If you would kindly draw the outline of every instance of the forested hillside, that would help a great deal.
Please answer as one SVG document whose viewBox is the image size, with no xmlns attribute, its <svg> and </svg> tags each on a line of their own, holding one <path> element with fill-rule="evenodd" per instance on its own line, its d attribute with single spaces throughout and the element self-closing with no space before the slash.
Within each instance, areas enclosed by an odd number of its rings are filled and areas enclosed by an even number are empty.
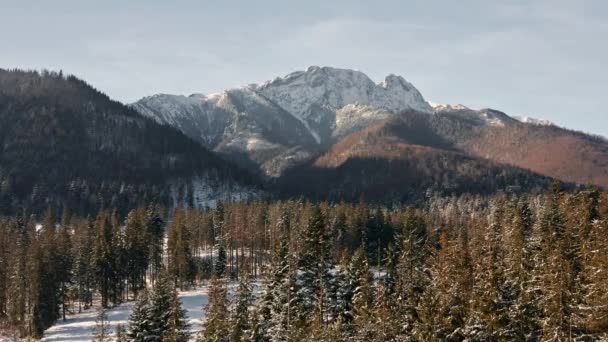
<svg viewBox="0 0 608 342">
<path fill-rule="evenodd" d="M 202 178 L 210 183 L 209 187 L 230 184 L 245 185 L 254 183 L 247 173 L 222 160 L 173 128 L 161 125 L 110 99 L 74 76 L 65 76 L 61 73 L 12 70 L 0 70 L 0 213 L 18 212 L 26 207 L 36 212 L 42 212 L 49 206 L 57 208 L 64 206 L 81 213 L 94 213 L 101 208 L 112 207 L 123 211 L 144 203 L 170 203 L 172 195 L 169 181 L 188 185 L 191 178 Z"/>
<path fill-rule="evenodd" d="M 525 169 L 550 177 L 564 181 L 582 184 L 593 184 L 604 188 L 608 186 L 608 142 L 605 138 L 586 134 L 550 125 L 526 124 L 513 120 L 503 119 L 505 124 L 501 126 L 482 125 L 466 119 L 466 112 L 471 110 L 461 110 L 452 112 L 439 112 L 434 115 L 433 122 L 436 132 L 452 143 L 464 153 L 475 157 L 488 159 L 497 162 L 511 165 Z"/>
<path fill-rule="evenodd" d="M 22 336 L 39 336 L 47 326 L 67 312 L 78 312 L 99 300 L 104 308 L 139 297 L 125 332 L 126 336 L 165 336 L 185 332 L 174 288 L 187 289 L 209 282 L 209 306 L 197 339 L 201 341 L 256 341 L 388 341 L 593 340 L 608 339 L 607 287 L 608 283 L 608 195 L 592 189 L 574 193 L 562 192 L 554 185 L 549 193 L 533 196 L 513 196 L 432 198 L 424 207 L 375 208 L 363 202 L 355 205 L 299 202 L 228 204 L 213 210 L 177 210 L 167 228 L 167 242 L 162 238 L 165 227 L 162 211 L 157 206 L 133 210 L 124 221 L 106 210 L 93 219 L 78 218 L 65 213 L 59 219 L 49 211 L 40 227 L 26 217 L 8 217 L 0 220 L 0 316 L 4 326 L 16 329 Z M 262 280 L 262 293 L 251 292 L 251 278 Z M 241 282 L 235 296 L 228 296 L 228 284 Z M 174 322 L 161 319 L 172 312 Z M 147 284 L 156 284 L 146 292 Z M 161 257 L 166 248 L 166 260 Z"/>
<path fill-rule="evenodd" d="M 431 193 L 435 192 L 445 195 L 470 193 L 475 194 L 489 194 L 499 191 L 534 192 L 547 187 L 551 178 L 522 169 L 483 158 L 473 157 L 465 153 L 449 140 L 438 134 L 428 115 L 414 112 L 402 113 L 399 118 L 390 119 L 347 136 L 333 146 L 325 153 L 308 163 L 288 169 L 276 182 L 277 189 L 286 196 L 295 196 L 302 195 L 319 200 L 342 201 L 356 201 L 362 196 L 371 201 L 383 203 L 412 203 L 422 200 Z"/>
</svg>

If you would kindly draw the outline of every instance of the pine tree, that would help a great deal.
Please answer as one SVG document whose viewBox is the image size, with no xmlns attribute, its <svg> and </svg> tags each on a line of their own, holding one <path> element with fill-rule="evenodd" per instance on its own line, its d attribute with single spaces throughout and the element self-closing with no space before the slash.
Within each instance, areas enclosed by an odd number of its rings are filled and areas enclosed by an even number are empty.
<svg viewBox="0 0 608 342">
<path fill-rule="evenodd" d="M 188 341 L 190 336 L 189 329 L 189 325 L 187 321 L 186 312 L 182 307 L 181 302 L 178 297 L 177 291 L 174 288 L 171 292 L 171 301 L 170 310 L 167 319 L 167 329 L 163 336 L 163 341 L 172 342 L 184 342 Z"/>
<path fill-rule="evenodd" d="M 431 278 L 423 293 L 416 309 L 417 317 L 412 334 L 417 340 L 439 340 L 460 341 L 464 339 L 464 332 L 468 315 L 467 307 L 470 300 L 471 285 L 472 281 L 469 249 L 467 232 L 463 231 L 457 239 L 449 240 L 444 232 L 439 237 L 438 250 L 430 256 L 429 269 Z"/>
<path fill-rule="evenodd" d="M 222 241 L 220 241 L 219 245 L 215 247 L 217 248 L 218 254 L 214 267 L 214 276 L 218 278 L 224 278 L 226 274 L 227 260 L 227 255 L 225 247 Z"/>
<path fill-rule="evenodd" d="M 151 321 L 149 317 L 149 308 L 150 304 L 147 292 L 146 290 L 140 292 L 129 319 L 128 331 L 126 335 L 128 340 L 138 342 L 148 341 L 148 337 L 152 335 L 151 328 Z"/>
<path fill-rule="evenodd" d="M 539 298 L 537 288 L 539 281 L 534 269 L 535 251 L 533 235 L 533 218 L 527 199 L 512 201 L 508 206 L 508 218 L 505 242 L 506 248 L 507 267 L 505 271 L 506 284 L 511 292 L 512 302 L 508 310 L 509 323 L 507 329 L 509 338 L 520 340 L 537 340 L 540 335 L 540 318 L 542 313 L 539 306 Z"/>
<path fill-rule="evenodd" d="M 145 286 L 145 276 L 149 261 L 149 257 L 148 253 L 150 249 L 149 242 L 149 237 L 146 230 L 143 212 L 140 210 L 132 210 L 127 217 L 124 234 L 124 239 L 126 258 L 126 271 L 133 294 L 137 296 L 138 291 Z"/>
<path fill-rule="evenodd" d="M 543 309 L 541 324 L 543 340 L 565 340 L 571 337 L 571 296 L 569 279 L 571 272 L 565 253 L 565 226 L 563 217 L 559 207 L 561 198 L 561 194 L 555 186 L 553 192 L 548 197 L 545 206 L 542 210 L 540 221 L 536 228 L 542 240 L 540 241 L 541 255 L 536 264 L 537 271 L 540 276 L 540 304 Z"/>
<path fill-rule="evenodd" d="M 505 284 L 505 267 L 502 246 L 502 235 L 503 206 L 504 202 L 500 198 L 498 203 L 493 203 L 490 209 L 489 227 L 485 228 L 480 226 L 475 230 L 474 243 L 477 247 L 474 266 L 474 283 L 471 301 L 472 306 L 466 333 L 471 339 L 483 340 L 492 339 L 508 339 L 507 332 L 509 297 Z"/>
<path fill-rule="evenodd" d="M 8 278 L 8 285 L 6 289 L 7 304 L 6 313 L 11 324 L 22 329 L 24 328 L 27 309 L 28 293 L 28 285 L 34 285 L 32 277 L 28 277 L 28 270 L 29 262 L 28 258 L 31 250 L 31 237 L 28 233 L 22 219 L 17 219 L 10 223 L 9 228 L 13 231 L 14 241 L 14 248 L 11 253 L 11 263 Z"/>
<path fill-rule="evenodd" d="M 244 341 L 246 337 L 250 334 L 251 324 L 249 309 L 253 301 L 253 297 L 251 285 L 249 277 L 246 275 L 241 277 L 236 295 L 236 302 L 233 306 L 231 317 L 231 342 L 239 342 Z"/>
<path fill-rule="evenodd" d="M 57 241 L 57 230 L 55 218 L 51 209 L 49 208 L 46 213 L 39 237 L 39 245 L 41 256 L 41 261 L 39 273 L 40 287 L 38 291 L 39 296 L 38 303 L 38 308 L 43 328 L 49 327 L 60 316 L 59 311 L 61 299 L 60 296 L 60 277 L 64 271 L 60 269 L 60 259 Z"/>
<path fill-rule="evenodd" d="M 579 194 L 579 204 L 576 213 L 578 221 L 574 223 L 578 228 L 582 243 L 579 256 L 581 265 L 575 281 L 576 287 L 576 305 L 573 314 L 576 333 L 580 339 L 591 339 L 595 336 L 607 337 L 608 333 L 608 291 L 608 244 L 606 237 L 608 230 L 608 220 L 601 217 L 599 212 L 600 200 L 600 195 L 596 188 Z"/>
<path fill-rule="evenodd" d="M 354 323 L 357 329 L 357 334 L 360 339 L 364 340 L 372 336 L 374 328 L 372 322 L 373 305 L 374 301 L 374 290 L 373 277 L 370 271 L 366 253 L 362 247 L 356 251 L 348 270 L 349 280 L 352 291 L 352 303 Z"/>
<path fill-rule="evenodd" d="M 325 233 L 325 228 L 324 217 L 319 208 L 315 205 L 312 209 L 304 234 L 303 248 L 298 261 L 298 306 L 297 310 L 299 325 L 304 326 L 308 324 L 310 318 L 316 309 L 320 311 L 320 319 L 324 320 L 324 314 L 328 308 L 326 307 L 327 301 L 327 290 L 331 281 L 330 266 L 330 260 L 329 240 Z"/>
<path fill-rule="evenodd" d="M 102 307 L 107 308 L 110 301 L 116 302 L 116 284 L 118 276 L 118 271 L 116 265 L 116 250 L 115 245 L 116 239 L 114 226 L 108 213 L 101 212 L 98 216 L 95 225 L 96 234 L 93 247 L 93 265 L 95 273 L 96 283 L 101 295 Z"/>
<path fill-rule="evenodd" d="M 69 221 L 63 220 L 66 225 L 60 228 L 57 240 L 57 265 L 58 267 L 56 276 L 58 283 L 59 298 L 61 306 L 61 315 L 64 321 L 66 318 L 66 313 L 69 300 L 69 287 L 71 286 L 73 277 L 72 272 L 74 259 L 73 256 L 72 244 L 70 232 L 70 227 L 67 225 Z"/>
<path fill-rule="evenodd" d="M 161 217 L 160 209 L 156 206 L 150 206 L 146 213 L 146 227 L 148 239 L 148 245 L 149 249 L 148 253 L 149 257 L 149 262 L 151 266 L 152 280 L 154 282 L 157 275 L 161 272 L 163 260 L 162 261 L 163 254 L 164 236 L 165 230 L 164 228 L 165 224 Z"/>
<path fill-rule="evenodd" d="M 92 305 L 92 289 L 94 285 L 95 277 L 93 261 L 93 251 L 91 247 L 94 243 L 95 229 L 93 220 L 87 220 L 85 224 L 77 225 L 74 235 L 73 248 L 73 262 L 72 279 L 76 286 L 79 305 L 79 312 L 81 312 L 83 303 L 85 309 Z"/>
<path fill-rule="evenodd" d="M 177 209 L 174 214 L 173 220 L 169 229 L 167 241 L 168 267 L 168 271 L 171 277 L 175 279 L 179 288 L 183 288 L 185 284 L 190 284 L 194 278 L 194 264 L 191 246 L 192 240 L 191 235 L 186 224 L 186 219 L 185 214 L 181 209 Z"/>
<path fill-rule="evenodd" d="M 418 316 L 417 309 L 423 293 L 429 282 L 429 276 L 427 270 L 426 263 L 429 253 L 427 243 L 427 235 L 426 226 L 421 216 L 414 209 L 407 209 L 403 218 L 403 226 L 398 249 L 397 263 L 394 267 L 396 269 L 388 274 L 395 272 L 394 280 L 390 279 L 386 290 L 386 295 L 394 294 L 400 299 L 394 308 L 387 308 L 387 314 L 393 311 L 402 318 L 402 325 L 401 334 L 410 335 Z"/>
<path fill-rule="evenodd" d="M 146 341 L 187 341 L 189 336 L 188 331 L 188 325 L 186 321 L 186 313 L 181 307 L 181 303 L 173 283 L 165 272 L 162 271 L 154 286 L 149 298 L 149 304 L 147 310 L 147 315 L 149 334 Z"/>
<path fill-rule="evenodd" d="M 227 291 L 225 280 L 216 278 L 211 281 L 208 297 L 208 303 L 205 309 L 206 314 L 203 326 L 203 330 L 198 337 L 197 341 L 204 342 L 225 342 L 229 341 L 230 333 L 229 319 Z"/>
</svg>

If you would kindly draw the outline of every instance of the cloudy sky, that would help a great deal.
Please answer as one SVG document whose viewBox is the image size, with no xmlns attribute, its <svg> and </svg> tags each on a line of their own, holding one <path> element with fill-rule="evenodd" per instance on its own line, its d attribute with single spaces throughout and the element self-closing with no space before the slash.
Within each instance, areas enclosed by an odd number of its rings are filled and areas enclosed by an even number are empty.
<svg viewBox="0 0 608 342">
<path fill-rule="evenodd" d="M 436 1 L 431 0 L 359 1 L 322 0 L 292 1 L 252 1 L 56 0 L 50 1 L 0 0 L 0 68 L 57 69 L 79 76 L 114 98 L 127 103 L 158 92 L 179 94 L 206 93 L 262 81 L 313 65 L 359 69 L 378 82 L 390 73 L 402 75 L 416 86 L 430 102 L 460 104 L 475 108 L 491 107 L 511 114 L 545 118 L 567 127 L 608 136 L 608 98 L 608 2 L 603 0 L 534 0 L 490 1 L 484 0 Z"/>
</svg>

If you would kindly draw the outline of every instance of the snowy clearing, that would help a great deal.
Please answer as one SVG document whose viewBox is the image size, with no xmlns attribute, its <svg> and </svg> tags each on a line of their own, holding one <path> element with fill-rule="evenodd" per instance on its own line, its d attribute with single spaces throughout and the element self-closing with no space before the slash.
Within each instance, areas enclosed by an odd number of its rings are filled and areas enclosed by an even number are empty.
<svg viewBox="0 0 608 342">
<path fill-rule="evenodd" d="M 70 341 L 77 342 L 90 342 L 93 338 L 93 334 L 95 326 L 95 322 L 98 312 L 96 307 L 80 313 L 68 316 L 67 321 L 59 320 L 50 328 L 46 330 L 42 341 L 49 342 Z M 179 296 L 182 302 L 182 307 L 187 311 L 187 315 L 190 325 L 191 332 L 195 332 L 200 331 L 204 312 L 204 306 L 208 303 L 207 295 L 208 287 L 204 286 L 195 290 L 179 292 Z M 107 311 L 110 330 L 114 333 L 117 325 L 121 324 L 126 328 L 134 302 L 129 302 L 120 305 Z M 193 334 L 191 340 L 194 340 L 195 335 Z"/>
</svg>

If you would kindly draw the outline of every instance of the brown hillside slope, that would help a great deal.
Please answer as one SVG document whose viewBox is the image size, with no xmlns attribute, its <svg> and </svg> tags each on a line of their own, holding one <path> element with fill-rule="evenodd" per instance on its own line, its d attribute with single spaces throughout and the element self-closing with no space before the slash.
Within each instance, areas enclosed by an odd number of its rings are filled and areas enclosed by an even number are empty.
<svg viewBox="0 0 608 342">
<path fill-rule="evenodd" d="M 516 125 L 504 127 L 485 127 L 476 135 L 457 143 L 462 150 L 471 155 L 488 159 L 498 162 L 512 165 L 565 181 L 583 184 L 594 184 L 605 188 L 608 187 L 608 142 L 603 139 L 582 134 L 551 126 Z"/>
</svg>

